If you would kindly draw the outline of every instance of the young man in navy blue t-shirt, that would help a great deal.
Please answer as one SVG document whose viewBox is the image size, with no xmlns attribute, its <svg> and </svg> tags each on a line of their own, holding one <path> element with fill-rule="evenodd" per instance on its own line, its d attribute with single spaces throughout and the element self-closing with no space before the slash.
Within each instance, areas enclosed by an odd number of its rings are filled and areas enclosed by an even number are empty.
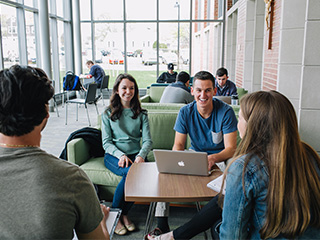
<svg viewBox="0 0 320 240">
<path fill-rule="evenodd" d="M 213 97 L 216 95 L 215 79 L 211 73 L 204 71 L 199 71 L 194 77 L 193 85 L 191 88 L 191 93 L 194 97 L 195 101 L 181 108 L 178 115 L 174 129 L 176 132 L 173 150 L 184 150 L 188 133 L 191 140 L 191 145 L 190 149 L 197 151 L 208 153 L 208 168 L 211 169 L 216 163 L 220 164 L 232 157 L 236 149 L 237 129 L 237 120 L 233 110 L 229 105 Z M 158 223 L 158 228 L 154 230 L 164 233 L 169 231 L 168 219 L 169 209 L 169 203 L 158 203 L 155 216 L 157 217 Z"/>
</svg>

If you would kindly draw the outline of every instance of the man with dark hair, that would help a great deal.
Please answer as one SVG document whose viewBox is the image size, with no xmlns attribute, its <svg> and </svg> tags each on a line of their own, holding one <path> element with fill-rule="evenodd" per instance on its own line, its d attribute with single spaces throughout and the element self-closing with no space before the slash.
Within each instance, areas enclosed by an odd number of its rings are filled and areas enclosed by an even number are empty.
<svg viewBox="0 0 320 240">
<path fill-rule="evenodd" d="M 89 76 L 94 77 L 95 84 L 96 82 L 98 86 L 99 89 L 101 86 L 101 85 L 103 78 L 105 75 L 105 73 L 102 67 L 98 65 L 93 63 L 94 62 L 90 60 L 86 62 L 86 66 L 90 69 Z"/>
<path fill-rule="evenodd" d="M 26 66 L 15 65 L 7 69 L 0 71 L 0 190 L 0 211 L 2 218 L 0 225 L 0 239 L 6 238 L 11 239 L 73 239 L 73 229 L 79 238 L 97 238 L 110 239 L 106 226 L 106 220 L 109 210 L 104 206 L 100 206 L 99 202 L 92 184 L 84 172 L 78 166 L 57 158 L 40 149 L 41 132 L 45 127 L 49 117 L 48 104 L 54 93 L 51 82 L 43 70 Z"/>
<path fill-rule="evenodd" d="M 177 75 L 176 82 L 171 84 L 165 88 L 160 100 L 160 103 L 186 103 L 186 104 L 191 102 L 194 100 L 193 97 L 190 92 L 189 85 L 190 79 L 190 75 L 186 72 L 182 71 Z"/>
<path fill-rule="evenodd" d="M 172 150 L 184 151 L 188 134 L 191 141 L 191 150 L 208 153 L 208 171 L 216 164 L 223 169 L 224 162 L 233 156 L 236 148 L 237 130 L 237 120 L 234 112 L 231 106 L 213 97 L 216 93 L 215 82 L 214 76 L 210 73 L 206 71 L 201 71 L 195 74 L 193 84 L 191 88 L 191 93 L 194 97 L 194 101 L 180 109 L 174 128 L 176 132 L 174 144 Z M 168 219 L 169 211 L 169 203 L 158 202 L 156 209 L 156 214 L 158 228 L 151 232 L 148 237 L 152 238 L 152 236 L 161 234 L 169 231 Z M 177 239 L 184 239 L 184 237 L 174 236 Z"/>
<path fill-rule="evenodd" d="M 217 96 L 228 96 L 237 95 L 237 88 L 235 84 L 232 81 L 228 80 L 228 73 L 227 69 L 222 67 L 223 68 L 219 68 L 216 73 L 216 81 L 215 85 L 217 89 L 216 97 Z"/>
<path fill-rule="evenodd" d="M 173 63 L 169 63 L 167 67 L 168 71 L 167 72 L 163 72 L 159 77 L 158 76 L 157 83 L 172 83 L 176 81 L 177 73 L 178 72 L 173 71 L 174 69 L 174 65 Z"/>
</svg>

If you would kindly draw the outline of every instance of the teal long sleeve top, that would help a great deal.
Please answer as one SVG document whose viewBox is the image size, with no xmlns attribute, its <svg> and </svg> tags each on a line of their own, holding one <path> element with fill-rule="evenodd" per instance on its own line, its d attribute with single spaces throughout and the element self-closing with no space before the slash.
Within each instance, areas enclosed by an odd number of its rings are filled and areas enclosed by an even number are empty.
<svg viewBox="0 0 320 240">
<path fill-rule="evenodd" d="M 147 114 L 141 113 L 136 119 L 132 119 L 133 113 L 131 109 L 123 109 L 121 116 L 118 120 L 112 121 L 109 116 L 110 112 L 104 112 L 102 115 L 102 142 L 105 152 L 118 158 L 125 154 L 126 155 L 134 154 L 138 152 L 138 155 L 145 159 L 150 150 L 151 150 L 152 144 L 148 118 Z"/>
</svg>

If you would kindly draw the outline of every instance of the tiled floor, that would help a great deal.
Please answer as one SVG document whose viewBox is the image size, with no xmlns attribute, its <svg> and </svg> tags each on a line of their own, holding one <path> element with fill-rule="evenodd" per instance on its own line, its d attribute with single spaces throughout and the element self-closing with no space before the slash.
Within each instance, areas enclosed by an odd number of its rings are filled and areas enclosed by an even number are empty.
<svg viewBox="0 0 320 240">
<path fill-rule="evenodd" d="M 87 120 L 86 110 L 83 105 L 78 109 L 78 121 L 76 121 L 76 104 L 68 104 L 68 125 L 65 124 L 66 120 L 66 110 L 65 106 L 58 106 L 59 116 L 58 118 L 56 110 L 55 108 L 55 112 L 50 112 L 50 117 L 46 127 L 42 133 L 41 148 L 54 155 L 59 156 L 65 145 L 65 143 L 70 134 L 76 130 L 89 126 L 88 119 Z M 89 115 L 92 127 L 96 126 L 97 122 L 97 114 L 95 106 L 91 103 L 88 108 Z M 105 105 L 103 105 L 102 100 L 97 102 L 99 114 L 103 112 L 109 103 L 109 99 L 104 101 Z"/>
</svg>

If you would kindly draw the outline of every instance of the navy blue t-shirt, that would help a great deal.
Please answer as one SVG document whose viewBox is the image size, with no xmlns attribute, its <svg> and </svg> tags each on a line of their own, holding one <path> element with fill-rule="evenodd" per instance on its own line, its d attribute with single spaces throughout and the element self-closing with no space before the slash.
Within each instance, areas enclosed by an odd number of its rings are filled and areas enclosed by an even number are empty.
<svg viewBox="0 0 320 240">
<path fill-rule="evenodd" d="M 99 88 L 101 85 L 102 80 L 105 75 L 105 73 L 102 67 L 98 65 L 93 65 L 90 69 L 90 73 L 88 74 L 91 74 L 95 79 L 95 84 L 96 82 Z"/>
<path fill-rule="evenodd" d="M 191 141 L 191 149 L 196 151 L 205 152 L 209 154 L 217 153 L 225 149 L 224 144 L 223 135 L 233 132 L 237 130 L 237 120 L 234 112 L 231 106 L 217 99 L 213 98 L 213 110 L 211 115 L 209 118 L 205 119 L 201 116 L 197 110 L 197 106 L 195 101 L 181 108 L 178 115 L 174 128 L 174 130 L 180 133 L 185 134 L 189 134 Z"/>
</svg>

